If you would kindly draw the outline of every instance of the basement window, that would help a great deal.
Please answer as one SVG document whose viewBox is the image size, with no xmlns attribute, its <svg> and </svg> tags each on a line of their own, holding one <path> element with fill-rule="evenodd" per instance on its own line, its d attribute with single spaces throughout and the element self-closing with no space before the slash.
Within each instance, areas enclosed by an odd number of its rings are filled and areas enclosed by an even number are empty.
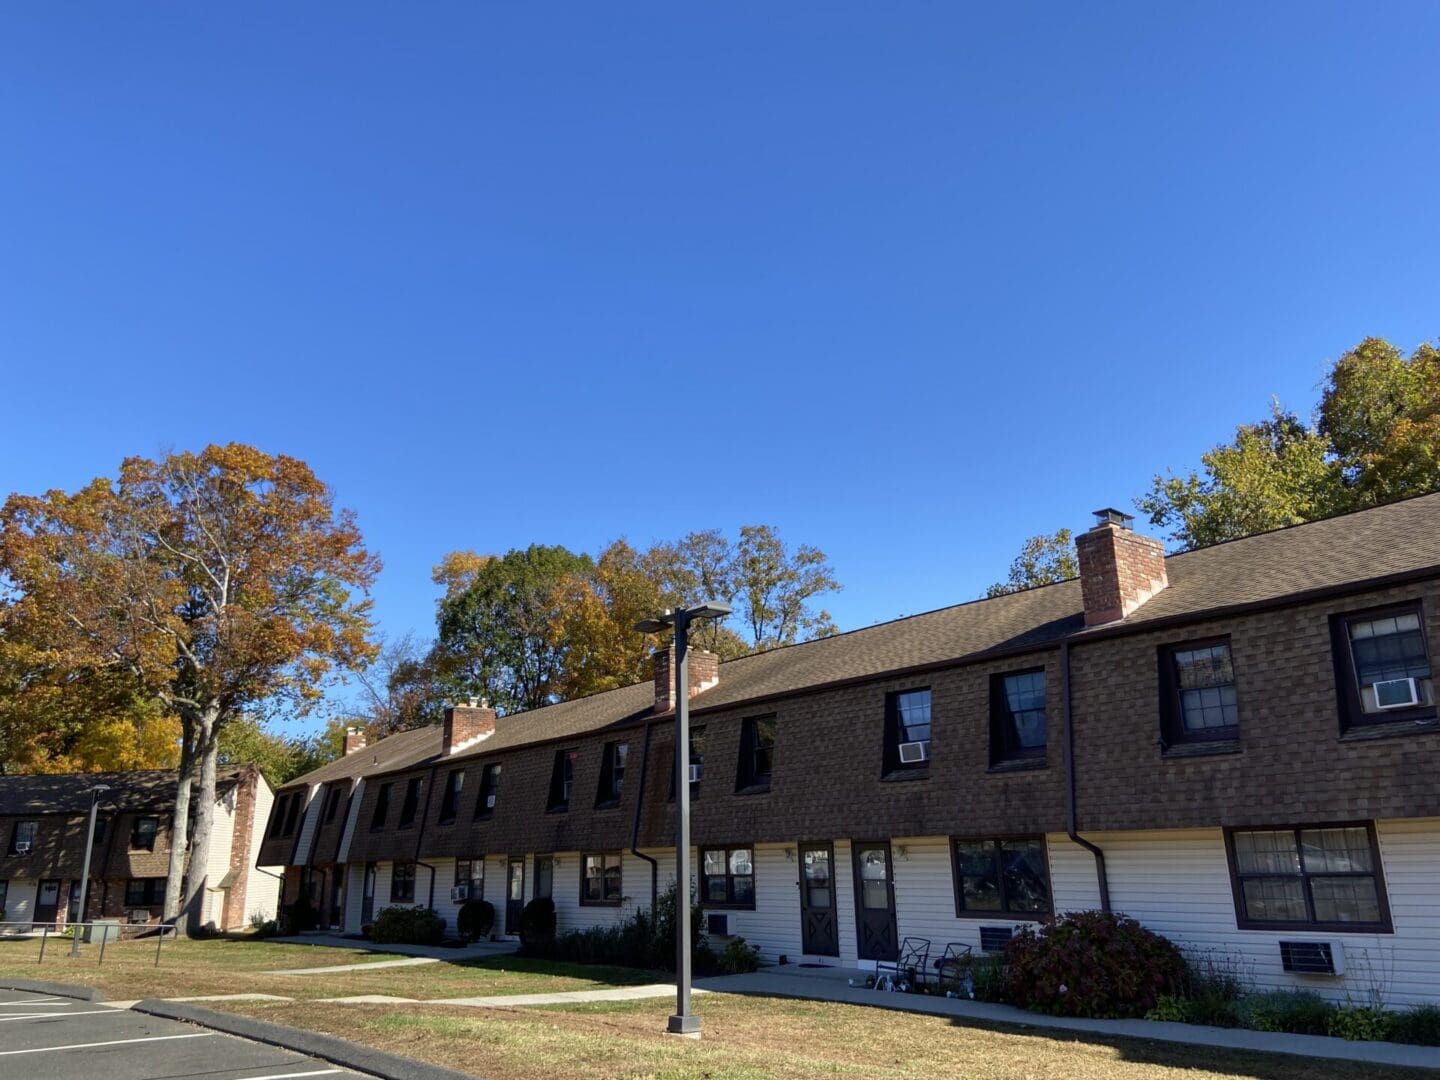
<svg viewBox="0 0 1440 1080">
<path fill-rule="evenodd" d="M 1294 828 L 1227 830 L 1226 837 L 1238 927 L 1242 929 L 1310 929 L 1359 932 L 1392 932 L 1377 840 L 1371 822 Z"/>
<path fill-rule="evenodd" d="M 1045 843 L 1042 836 L 987 839 L 957 839 L 952 842 L 957 917 L 980 916 L 990 918 L 1002 913 L 1030 920 L 1051 914 L 1052 906 Z"/>
<path fill-rule="evenodd" d="M 618 906 L 622 901 L 622 855 L 617 853 L 584 854 L 582 869 L 581 904 L 588 906 Z"/>
</svg>

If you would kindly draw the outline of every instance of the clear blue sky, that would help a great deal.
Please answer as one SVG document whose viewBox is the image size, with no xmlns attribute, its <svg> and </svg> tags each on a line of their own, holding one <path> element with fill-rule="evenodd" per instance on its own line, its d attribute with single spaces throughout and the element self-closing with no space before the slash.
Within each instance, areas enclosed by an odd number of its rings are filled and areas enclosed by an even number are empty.
<svg viewBox="0 0 1440 1080">
<path fill-rule="evenodd" d="M 335 489 L 386 562 L 376 601 L 386 630 L 431 629 L 431 565 L 450 548 L 497 551 L 539 540 L 591 551 L 621 534 L 641 545 L 701 527 L 766 522 L 827 551 L 847 589 L 828 605 L 846 628 L 971 598 L 1002 575 L 1020 541 L 1141 494 L 1154 471 L 1186 464 L 1277 395 L 1308 410 L 1326 363 L 1367 333 L 1410 347 L 1440 332 L 1438 5 L 1414 4 L 604 4 L 588 3 L 11 5 L 0 17 L 0 395 L 0 492 L 75 486 L 133 454 L 235 439 L 306 458 Z"/>
</svg>

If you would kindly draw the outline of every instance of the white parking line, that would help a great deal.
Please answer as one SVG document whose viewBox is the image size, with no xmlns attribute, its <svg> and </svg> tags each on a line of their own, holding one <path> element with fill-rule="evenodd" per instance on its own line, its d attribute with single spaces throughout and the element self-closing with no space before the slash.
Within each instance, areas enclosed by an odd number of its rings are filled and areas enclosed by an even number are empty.
<svg viewBox="0 0 1440 1080">
<path fill-rule="evenodd" d="M 67 1006 L 74 1002 L 56 997 L 43 997 L 41 998 L 36 998 L 5 1001 L 0 1001 L 0 1006 L 13 1006 L 47 1004 L 55 1004 Z"/>
<path fill-rule="evenodd" d="M 52 1019 L 65 1019 L 102 1014 L 115 1015 L 114 1010 L 104 1009 L 64 1013 L 40 1013 L 0 1015 L 0 1022 L 19 1020 Z"/>
<path fill-rule="evenodd" d="M 13 1056 L 49 1052 L 85 1049 L 107 1046 L 209 1037 L 216 1033 L 207 1031 L 174 1035 L 145 1037 L 56 1046 L 4 1051 L 0 1051 L 0 1056 Z"/>
<path fill-rule="evenodd" d="M 304 1072 L 293 1072 L 281 1074 L 267 1074 L 260 1076 L 238 1077 L 234 1080 L 291 1080 L 291 1078 L 299 1078 L 340 1074 L 341 1069 L 323 1069 Z"/>
</svg>

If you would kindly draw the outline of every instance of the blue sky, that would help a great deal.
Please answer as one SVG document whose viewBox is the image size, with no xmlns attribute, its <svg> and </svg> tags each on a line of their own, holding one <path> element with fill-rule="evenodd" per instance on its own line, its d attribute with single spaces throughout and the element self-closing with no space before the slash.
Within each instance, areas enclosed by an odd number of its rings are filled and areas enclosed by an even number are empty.
<svg viewBox="0 0 1440 1080">
<path fill-rule="evenodd" d="M 469 4 L 13 5 L 0 17 L 0 395 L 0 492 L 75 486 L 133 454 L 235 439 L 303 457 L 332 485 L 387 563 L 376 598 L 387 631 L 429 630 L 435 597 L 428 570 L 447 549 L 497 551 L 539 540 L 592 551 L 622 534 L 640 545 L 698 528 L 764 522 L 827 551 L 847 589 L 827 604 L 846 629 L 971 598 L 1002 575 L 1021 541 L 1142 493 L 1154 471 L 1186 464 L 1277 395 L 1307 409 L 1328 361 L 1369 333 L 1410 347 L 1438 333 L 1440 98 L 1433 74 L 1440 10 L 1434 3 L 1209 5 L 719 4 Z"/>
</svg>

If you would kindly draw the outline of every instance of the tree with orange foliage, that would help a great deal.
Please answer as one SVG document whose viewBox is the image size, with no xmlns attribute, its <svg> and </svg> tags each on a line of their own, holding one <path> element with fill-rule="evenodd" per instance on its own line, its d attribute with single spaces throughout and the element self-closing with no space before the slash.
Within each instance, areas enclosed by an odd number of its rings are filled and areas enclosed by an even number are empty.
<svg viewBox="0 0 1440 1080">
<path fill-rule="evenodd" d="M 219 733 L 229 721 L 261 706 L 284 702 L 300 713 L 316 701 L 333 670 L 358 668 L 374 657 L 368 590 L 380 568 L 378 559 L 366 551 L 352 513 L 335 509 L 332 493 L 303 461 L 236 443 L 150 459 L 135 457 L 123 461 L 117 480 L 99 478 L 73 494 L 12 495 L 0 513 L 0 638 L 12 634 L 42 648 L 50 670 L 61 673 L 106 671 L 121 674 L 181 724 L 180 764 L 165 903 L 167 922 L 184 910 L 191 930 L 198 928 L 203 909 L 214 800 Z M 199 789 L 192 831 L 189 809 L 198 766 Z M 187 841 L 192 874 L 184 878 Z"/>
</svg>

